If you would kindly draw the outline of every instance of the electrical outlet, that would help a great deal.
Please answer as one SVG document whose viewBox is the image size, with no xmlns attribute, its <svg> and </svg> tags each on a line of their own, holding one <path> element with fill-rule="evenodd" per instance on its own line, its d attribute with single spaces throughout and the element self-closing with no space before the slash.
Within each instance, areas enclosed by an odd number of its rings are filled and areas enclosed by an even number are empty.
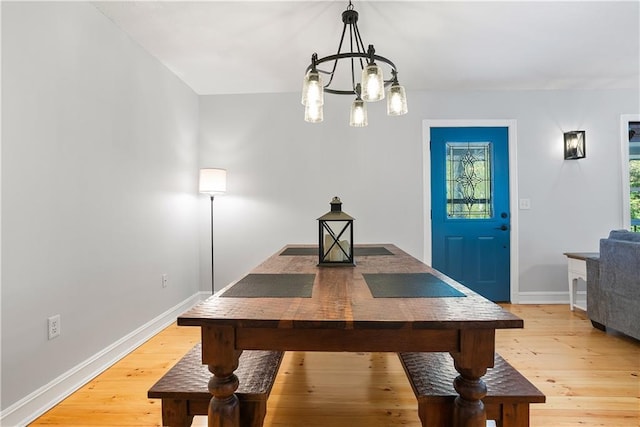
<svg viewBox="0 0 640 427">
<path fill-rule="evenodd" d="M 58 314 L 48 318 L 48 338 L 49 340 L 53 339 L 57 337 L 61 334 L 60 315 Z"/>
<path fill-rule="evenodd" d="M 162 283 L 162 288 L 166 288 L 168 285 L 168 275 L 166 274 L 162 274 L 162 278 L 161 285 Z"/>
</svg>

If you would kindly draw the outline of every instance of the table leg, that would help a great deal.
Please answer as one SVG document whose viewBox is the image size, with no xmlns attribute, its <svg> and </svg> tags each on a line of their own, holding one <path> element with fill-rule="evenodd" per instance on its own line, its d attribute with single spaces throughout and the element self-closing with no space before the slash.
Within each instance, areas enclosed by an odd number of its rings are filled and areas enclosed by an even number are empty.
<svg viewBox="0 0 640 427">
<path fill-rule="evenodd" d="M 460 374 L 454 381 L 454 387 L 459 395 L 455 400 L 453 423 L 454 427 L 482 427 L 486 426 L 486 413 L 484 405 L 481 399 L 485 397 L 487 390 L 485 383 L 482 381 L 481 376 L 476 374 L 471 370 L 459 368 L 455 366 Z"/>
<path fill-rule="evenodd" d="M 453 357 L 455 368 L 460 375 L 454 379 L 454 387 L 459 395 L 455 400 L 453 422 L 453 427 L 486 427 L 486 411 L 482 400 L 487 392 L 487 387 L 482 378 L 488 368 L 494 366 L 495 330 L 486 330 L 466 331 L 462 330 L 460 335 L 461 349 L 459 353 L 450 353 Z"/>
<path fill-rule="evenodd" d="M 568 272 L 569 286 L 570 308 L 571 311 L 574 311 L 575 294 L 575 290 L 577 286 L 577 278 L 575 278 L 572 272 Z"/>
<path fill-rule="evenodd" d="M 208 384 L 208 388 L 212 395 L 208 411 L 208 427 L 239 427 L 239 402 L 235 393 L 240 382 L 234 372 L 238 367 L 241 351 L 235 350 L 235 333 L 232 327 L 220 327 L 216 328 L 202 327 L 203 362 L 208 365 L 209 371 L 213 374 Z"/>
</svg>

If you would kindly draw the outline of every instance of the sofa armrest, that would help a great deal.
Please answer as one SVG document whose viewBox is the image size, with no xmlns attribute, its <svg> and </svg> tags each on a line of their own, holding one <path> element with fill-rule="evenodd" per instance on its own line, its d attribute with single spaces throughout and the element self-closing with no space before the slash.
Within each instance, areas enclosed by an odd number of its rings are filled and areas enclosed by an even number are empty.
<svg viewBox="0 0 640 427">
<path fill-rule="evenodd" d="M 600 243 L 600 266 L 599 277 L 600 287 L 605 291 L 610 292 L 620 297 L 635 301 L 640 301 L 640 242 L 606 239 L 602 239 Z"/>
<path fill-rule="evenodd" d="M 590 319 L 594 322 L 616 330 L 640 340 L 640 242 L 632 238 L 623 240 L 610 238 L 600 240 L 600 251 L 598 279 L 590 284 L 589 271 L 587 271 L 587 286 L 588 312 Z"/>
</svg>

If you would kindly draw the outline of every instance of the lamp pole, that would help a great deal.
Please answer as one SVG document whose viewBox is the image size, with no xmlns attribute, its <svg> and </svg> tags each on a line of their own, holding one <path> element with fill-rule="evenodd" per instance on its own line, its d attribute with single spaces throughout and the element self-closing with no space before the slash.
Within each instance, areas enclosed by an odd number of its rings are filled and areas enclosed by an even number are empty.
<svg viewBox="0 0 640 427">
<path fill-rule="evenodd" d="M 211 284 L 212 294 L 216 293 L 215 292 L 214 277 L 214 241 L 213 237 L 214 230 L 213 232 L 214 222 L 213 218 L 214 200 L 214 196 L 212 193 L 210 196 L 211 208 L 210 206 L 211 220 L 210 230 L 211 234 Z"/>
<path fill-rule="evenodd" d="M 211 284 L 212 294 L 215 293 L 214 264 L 214 220 L 213 216 L 214 212 L 214 197 L 217 193 L 218 195 L 226 193 L 226 169 L 207 168 L 205 169 L 200 169 L 199 192 L 210 196 L 210 212 L 211 220 L 210 224 L 211 244 Z"/>
</svg>

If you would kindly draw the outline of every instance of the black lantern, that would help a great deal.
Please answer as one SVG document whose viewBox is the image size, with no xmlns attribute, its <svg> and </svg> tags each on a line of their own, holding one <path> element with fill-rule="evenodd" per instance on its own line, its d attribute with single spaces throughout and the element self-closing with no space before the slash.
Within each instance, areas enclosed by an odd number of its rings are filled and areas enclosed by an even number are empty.
<svg viewBox="0 0 640 427">
<path fill-rule="evenodd" d="M 334 197 L 330 203 L 332 210 L 319 218 L 319 266 L 355 266 L 353 247 L 353 224 L 354 218 L 342 211 L 341 207 L 342 203 L 339 197 Z"/>
<path fill-rule="evenodd" d="M 573 131 L 564 133 L 564 159 L 580 159 L 586 157 L 586 150 L 585 131 Z"/>
</svg>

